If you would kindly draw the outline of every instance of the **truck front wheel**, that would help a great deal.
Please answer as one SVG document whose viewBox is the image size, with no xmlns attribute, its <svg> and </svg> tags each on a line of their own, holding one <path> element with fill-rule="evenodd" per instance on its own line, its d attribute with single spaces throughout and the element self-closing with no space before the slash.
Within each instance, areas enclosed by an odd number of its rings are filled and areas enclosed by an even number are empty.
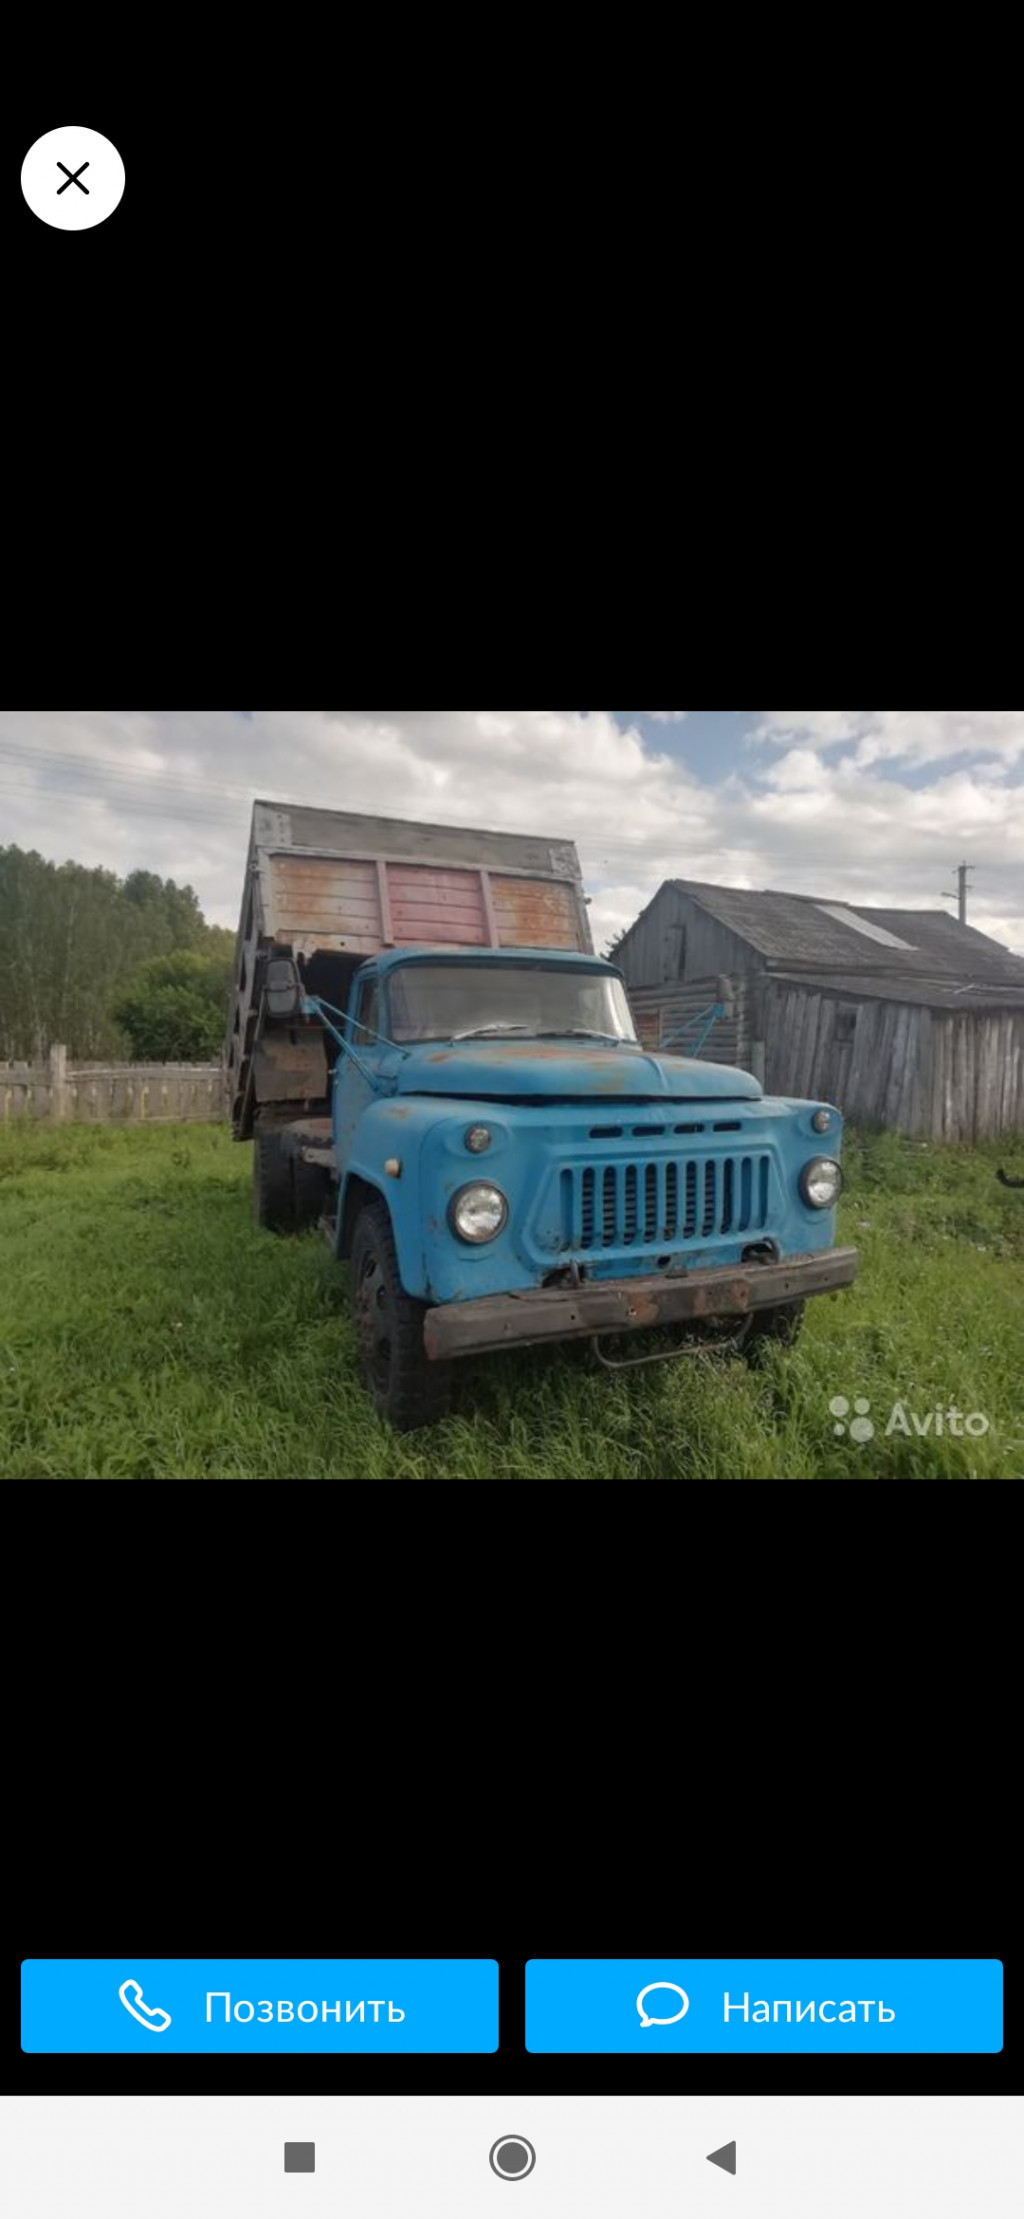
<svg viewBox="0 0 1024 2219">
<path fill-rule="evenodd" d="M 428 1361 L 423 1347 L 424 1304 L 408 1296 L 402 1287 L 389 1213 L 383 1202 L 377 1200 L 362 1207 L 353 1231 L 351 1254 L 353 1305 L 363 1382 L 378 1411 L 399 1431 L 439 1421 L 447 1412 L 451 1386 L 451 1365 Z"/>
</svg>

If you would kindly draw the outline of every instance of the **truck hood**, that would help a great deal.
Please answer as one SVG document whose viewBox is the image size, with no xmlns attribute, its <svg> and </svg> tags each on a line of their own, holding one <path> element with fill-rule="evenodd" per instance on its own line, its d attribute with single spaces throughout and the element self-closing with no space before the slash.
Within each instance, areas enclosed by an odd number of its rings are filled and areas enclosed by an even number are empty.
<svg viewBox="0 0 1024 2219">
<path fill-rule="evenodd" d="M 434 1093 L 478 1099 L 523 1096 L 642 1098 L 660 1097 L 681 1100 L 761 1098 L 763 1089 L 755 1077 L 734 1067 L 672 1055 L 655 1055 L 629 1043 L 617 1048 L 589 1047 L 572 1042 L 487 1039 L 448 1044 L 426 1043 L 404 1055 L 394 1072 L 398 1093 Z"/>
</svg>

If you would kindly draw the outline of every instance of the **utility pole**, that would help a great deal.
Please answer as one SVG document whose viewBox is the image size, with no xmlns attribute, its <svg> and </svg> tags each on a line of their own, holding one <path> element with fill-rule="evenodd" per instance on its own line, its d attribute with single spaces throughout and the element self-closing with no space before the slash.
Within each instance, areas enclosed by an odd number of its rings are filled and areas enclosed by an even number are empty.
<svg viewBox="0 0 1024 2219">
<path fill-rule="evenodd" d="M 957 899 L 959 922 L 966 926 L 967 918 L 966 914 L 967 882 L 968 873 L 975 868 L 962 861 L 957 867 L 958 889 L 955 897 L 952 889 L 942 889 L 942 899 Z"/>
</svg>

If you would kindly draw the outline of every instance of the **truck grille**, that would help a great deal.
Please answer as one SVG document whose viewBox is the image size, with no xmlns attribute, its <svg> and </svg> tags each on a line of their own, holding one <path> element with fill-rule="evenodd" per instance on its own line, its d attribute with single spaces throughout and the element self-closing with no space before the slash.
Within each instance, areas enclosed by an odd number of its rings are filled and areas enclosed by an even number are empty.
<svg viewBox="0 0 1024 2219">
<path fill-rule="evenodd" d="M 762 1230 L 767 1221 L 769 1198 L 769 1156 L 765 1152 L 678 1161 L 657 1159 L 631 1163 L 564 1167 L 560 1173 L 562 1248 L 583 1250 L 612 1247 L 656 1247 Z"/>
</svg>

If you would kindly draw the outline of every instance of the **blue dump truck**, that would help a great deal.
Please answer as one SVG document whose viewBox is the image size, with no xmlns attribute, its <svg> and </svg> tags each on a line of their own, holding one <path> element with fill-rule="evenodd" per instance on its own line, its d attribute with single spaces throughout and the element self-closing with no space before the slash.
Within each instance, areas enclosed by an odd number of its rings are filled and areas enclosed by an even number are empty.
<svg viewBox="0 0 1024 2219">
<path fill-rule="evenodd" d="M 687 1353 L 711 1340 L 751 1355 L 768 1340 L 793 1340 L 807 1297 L 844 1287 L 856 1276 L 856 1251 L 833 1245 L 842 1118 L 829 1103 L 765 1097 L 756 1077 L 689 1053 L 648 1052 L 638 1043 L 621 974 L 593 952 L 575 847 L 562 841 L 255 802 L 227 1040 L 227 1074 L 234 1133 L 252 1141 L 255 1221 L 276 1234 L 321 1227 L 337 1258 L 348 1262 L 364 1384 L 380 1412 L 398 1428 L 425 1424 L 444 1414 L 455 1359 L 501 1349 L 584 1339 L 609 1367 Z"/>
</svg>

